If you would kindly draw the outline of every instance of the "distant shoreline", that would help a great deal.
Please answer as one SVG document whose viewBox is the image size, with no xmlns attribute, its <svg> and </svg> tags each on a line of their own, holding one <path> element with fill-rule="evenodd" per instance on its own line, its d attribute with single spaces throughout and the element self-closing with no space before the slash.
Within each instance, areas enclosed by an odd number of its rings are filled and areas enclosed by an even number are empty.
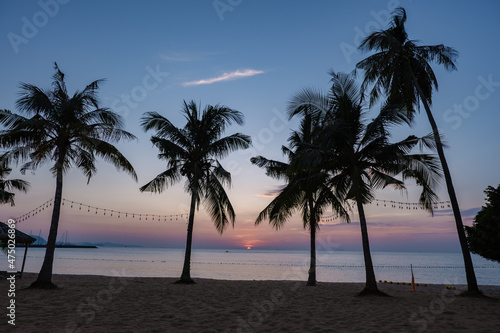
<svg viewBox="0 0 500 333">
<path fill-rule="evenodd" d="M 71 245 L 67 244 L 69 245 L 57 245 L 54 247 L 59 248 L 98 248 L 97 246 L 93 245 Z M 48 246 L 46 245 L 39 244 L 35 245 L 30 245 L 31 248 L 45 248 Z"/>
</svg>

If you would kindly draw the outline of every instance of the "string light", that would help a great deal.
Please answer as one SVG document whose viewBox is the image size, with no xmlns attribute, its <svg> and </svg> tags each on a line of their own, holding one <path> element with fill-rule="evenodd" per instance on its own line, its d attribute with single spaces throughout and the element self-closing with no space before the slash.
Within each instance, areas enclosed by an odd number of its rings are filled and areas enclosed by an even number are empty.
<svg viewBox="0 0 500 333">
<path fill-rule="evenodd" d="M 87 209 L 87 213 L 95 212 L 97 214 L 102 211 L 103 215 L 120 218 L 123 214 L 127 218 L 132 217 L 130 218 L 135 219 L 137 215 L 141 221 L 143 216 L 145 216 L 145 220 L 148 220 L 148 217 L 153 217 L 149 220 L 155 221 L 157 219 L 159 222 L 162 218 L 165 221 L 169 220 L 172 221 L 173 219 L 178 220 L 179 217 L 182 218 L 186 215 L 186 220 L 189 214 L 177 214 L 161 215 L 147 214 L 132 212 L 124 212 L 108 209 L 110 208 L 102 208 L 85 204 L 80 202 L 72 201 L 62 198 L 61 205 L 64 206 L 68 206 L 69 205 L 71 209 L 75 206 L 78 206 L 78 211 Z M 43 211 L 46 207 L 48 209 L 53 203 L 55 199 L 51 199 L 30 211 L 16 218 L 15 219 L 17 223 L 24 221 Z M 107 212 L 111 214 L 106 215 Z"/>
<path fill-rule="evenodd" d="M 16 222 L 17 223 L 26 220 L 31 217 L 32 217 L 46 208 L 48 208 L 51 206 L 54 199 L 51 199 L 32 210 L 14 219 Z"/>
<path fill-rule="evenodd" d="M 376 204 L 376 206 L 382 206 L 387 208 L 389 204 L 391 208 L 411 210 L 426 209 L 418 203 L 414 202 L 404 202 L 378 199 L 374 199 L 370 204 Z M 331 214 L 333 215 L 322 216 L 320 220 L 319 224 L 335 224 L 346 223 L 344 222 L 338 221 L 335 223 L 330 223 L 338 218 L 338 214 Z M 434 210 L 449 208 L 451 207 L 451 201 L 443 201 L 441 202 L 437 202 L 432 204 Z M 348 207 L 354 209 L 356 204 L 354 201 L 353 203 L 349 204 L 348 203 Z"/>
<path fill-rule="evenodd" d="M 184 218 L 188 219 L 188 214 L 178 214 L 162 215 L 146 214 L 131 212 L 124 212 L 112 210 L 108 208 L 102 208 L 93 206 L 78 202 L 68 200 L 63 198 L 61 203 L 64 207 L 66 201 L 72 209 L 76 204 L 78 207 L 78 211 L 86 208 L 88 213 L 95 210 L 96 215 L 100 210 L 105 216 L 107 211 L 111 211 L 110 216 L 121 218 L 121 215 L 125 215 L 125 219 L 129 217 L 129 214 L 134 220 L 137 214 L 140 220 L 142 221 L 143 214 L 147 222 L 149 215 L 152 221 L 164 219 L 162 220 L 165 221 L 170 220 L 171 221 Z M 393 208 L 411 210 L 426 209 L 418 203 L 414 202 L 404 202 L 378 199 L 374 199 L 371 203 L 377 206 L 389 207 Z M 30 211 L 16 218 L 15 219 L 17 223 L 24 221 L 52 206 L 54 199 L 51 199 Z M 436 210 L 443 209 L 452 207 L 450 201 L 439 202 L 433 203 L 433 209 Z M 332 222 L 338 218 L 338 214 L 321 217 L 319 223 L 324 224 Z M 348 207 L 352 209 L 356 208 L 356 203 L 352 202 Z M 335 224 L 344 223 L 342 222 L 332 223 Z"/>
<path fill-rule="evenodd" d="M 374 201 L 377 206 L 383 205 L 385 207 L 390 204 L 392 208 L 404 209 L 411 210 L 422 209 L 426 209 L 418 203 L 414 202 L 404 202 L 387 200 L 375 199 L 371 202 L 372 205 Z M 449 201 L 441 201 L 443 202 L 439 202 L 433 203 L 433 209 L 438 210 L 436 209 L 441 209 L 450 208 L 451 206 L 451 202 Z"/>
</svg>

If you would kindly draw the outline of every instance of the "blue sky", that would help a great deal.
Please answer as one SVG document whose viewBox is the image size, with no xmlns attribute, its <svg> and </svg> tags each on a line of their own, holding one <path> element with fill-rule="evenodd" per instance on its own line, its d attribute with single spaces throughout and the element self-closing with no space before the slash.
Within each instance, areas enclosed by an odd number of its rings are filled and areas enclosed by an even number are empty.
<svg viewBox="0 0 500 333">
<path fill-rule="evenodd" d="M 100 93 L 101 103 L 124 116 L 127 129 L 138 137 L 138 141 L 117 145 L 133 164 L 139 175 L 138 183 L 103 162 L 98 164 L 99 172 L 89 185 L 78 170 L 71 170 L 65 177 L 64 198 L 100 207 L 149 214 L 174 214 L 187 212 L 189 197 L 182 190 L 182 183 L 161 194 L 139 193 L 138 188 L 164 169 L 164 163 L 158 160 L 149 140 L 151 133 L 144 133 L 137 124 L 145 111 L 158 111 L 182 127 L 183 120 L 179 113 L 183 99 L 193 99 L 202 105 L 221 103 L 241 111 L 247 118 L 242 128 L 231 127 L 226 134 L 238 131 L 251 135 L 255 144 L 252 149 L 230 155 L 223 163 L 233 174 L 233 187 L 228 191 L 237 212 L 236 228 L 219 237 L 202 209 L 196 218 L 194 246 L 205 247 L 307 248 L 307 235 L 298 219 L 293 219 L 282 231 L 276 232 L 266 225 L 253 227 L 253 220 L 271 199 L 267 195 L 280 184 L 266 177 L 263 171 L 249 164 L 249 158 L 258 154 L 271 158 L 281 158 L 280 148 L 297 124 L 283 116 L 288 100 L 303 87 L 328 90 L 328 70 L 350 72 L 364 56 L 356 48 L 360 40 L 374 29 L 385 28 L 389 12 L 401 4 L 408 12 L 407 27 L 410 37 L 426 44 L 445 44 L 459 50 L 458 71 L 450 73 L 434 65 L 440 88 L 433 97 L 433 110 L 437 123 L 449 146 L 446 152 L 462 210 L 474 213 L 484 202 L 484 188 L 499 185 L 500 68 L 497 64 L 500 54 L 498 42 L 500 4 L 496 1 L 260 1 L 238 0 L 203 1 L 96 1 L 58 0 L 25 1 L 1 0 L 0 5 L 0 83 L 0 108 L 14 110 L 20 81 L 49 88 L 55 60 L 65 73 L 70 92 L 82 88 L 95 79 L 106 78 Z M 377 250 L 457 250 L 458 243 L 450 212 L 443 211 L 432 217 L 427 213 L 392 210 L 372 205 L 368 207 L 371 241 Z M 185 223 L 148 222 L 93 216 L 72 210 L 64 206 L 60 231 L 68 230 L 73 241 L 108 241 L 156 246 L 184 246 Z M 31 174 L 21 175 L 16 171 L 11 175 L 31 181 L 32 188 L 28 194 L 18 194 L 16 207 L 0 206 L 0 220 L 26 213 L 54 195 L 55 183 L 46 166 Z M 324 226 L 319 235 L 345 248 L 360 248 L 358 216 L 354 215 L 351 225 Z M 21 230 L 47 235 L 50 216 L 45 212 L 19 224 Z M 431 131 L 423 113 L 412 128 L 394 128 L 395 139 L 412 134 L 423 135 Z M 378 199 L 415 201 L 419 192 L 411 183 L 406 196 L 389 189 L 379 192 Z M 440 190 L 441 200 L 448 200 L 446 191 Z M 474 214 L 469 213 L 464 220 L 469 223 Z"/>
</svg>

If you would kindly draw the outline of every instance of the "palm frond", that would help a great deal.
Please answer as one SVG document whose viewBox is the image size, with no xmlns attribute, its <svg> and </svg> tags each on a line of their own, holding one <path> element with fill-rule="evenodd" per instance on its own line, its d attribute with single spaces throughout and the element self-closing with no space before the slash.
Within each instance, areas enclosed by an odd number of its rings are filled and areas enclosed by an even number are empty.
<svg viewBox="0 0 500 333">
<path fill-rule="evenodd" d="M 84 174 L 87 179 L 87 184 L 89 183 L 91 178 L 96 174 L 97 170 L 95 163 L 95 158 L 94 154 L 79 147 L 76 147 L 75 152 L 75 157 L 73 158 L 77 167 L 82 170 Z"/>
<path fill-rule="evenodd" d="M 88 112 L 81 114 L 79 120 L 83 123 L 89 125 L 94 124 L 98 124 L 101 126 L 107 126 L 119 129 L 123 127 L 123 117 L 115 112 L 108 108 L 97 108 Z"/>
<path fill-rule="evenodd" d="M 184 147 L 188 147 L 190 144 L 188 139 L 183 131 L 176 127 L 166 118 L 156 112 L 146 112 L 141 118 L 140 126 L 146 131 L 153 130 L 157 131 L 155 136 L 170 139 L 174 142 Z"/>
<path fill-rule="evenodd" d="M 231 173 L 224 169 L 221 164 L 217 161 L 216 160 L 216 165 L 213 169 L 212 173 L 218 180 L 221 184 L 230 187 L 231 185 Z"/>
<path fill-rule="evenodd" d="M 179 167 L 175 165 L 170 168 L 156 176 L 153 180 L 152 180 L 138 189 L 142 192 L 150 192 L 161 193 L 168 187 L 173 185 L 178 182 L 181 178 Z"/>
<path fill-rule="evenodd" d="M 184 148 L 170 140 L 155 136 L 151 136 L 151 141 L 153 145 L 157 147 L 160 152 L 157 156 L 161 159 L 171 160 L 176 160 L 182 158 L 187 158 L 188 152 Z"/>
<path fill-rule="evenodd" d="M 371 169 L 370 172 L 370 186 L 376 189 L 382 189 L 388 186 L 392 186 L 396 188 L 401 190 L 405 189 L 404 182 L 376 169 Z"/>
<path fill-rule="evenodd" d="M 12 169 L 8 167 L 8 161 L 7 154 L 3 154 L 0 158 L 0 204 L 4 204 L 9 203 L 13 206 L 15 205 L 15 193 L 9 191 L 15 190 L 26 193 L 30 187 L 29 183 L 23 180 L 19 179 L 5 179 L 11 173 Z"/>
<path fill-rule="evenodd" d="M 224 188 L 219 180 L 220 170 L 218 170 L 219 174 L 211 173 L 207 180 L 204 190 L 205 195 L 204 202 L 206 204 L 208 212 L 217 230 L 221 235 L 230 222 L 234 228 L 235 216 L 235 212 Z"/>
<path fill-rule="evenodd" d="M 246 149 L 250 147 L 252 141 L 250 136 L 240 133 L 236 133 L 226 137 L 218 139 L 217 141 L 211 143 L 206 149 L 206 153 L 208 156 L 212 156 L 216 158 L 222 158 L 226 157 L 230 153 L 242 149 Z"/>
<path fill-rule="evenodd" d="M 276 179 L 286 179 L 287 175 L 288 164 L 283 162 L 272 160 L 267 159 L 262 156 L 257 156 L 250 159 L 251 163 L 257 166 L 266 170 L 266 175 Z"/>
<path fill-rule="evenodd" d="M 290 182 L 280 193 L 277 197 L 275 197 L 269 205 L 261 212 L 256 220 L 255 224 L 259 224 L 263 219 L 268 218 L 270 223 L 275 229 L 279 230 L 292 215 L 295 210 L 303 204 L 304 196 L 304 192 L 301 190 L 299 182 Z"/>
<path fill-rule="evenodd" d="M 311 88 L 307 88 L 300 91 L 292 97 L 288 104 L 287 109 L 288 115 L 290 119 L 298 115 L 302 115 L 309 114 L 315 117 L 323 116 L 330 112 L 330 108 L 328 98 L 329 97 L 319 91 L 314 90 Z"/>
<path fill-rule="evenodd" d="M 403 180 L 410 178 L 415 180 L 417 184 L 423 188 L 419 198 L 420 205 L 432 213 L 434 204 L 439 200 L 435 190 L 440 187 L 440 180 L 442 177 L 442 169 L 438 159 L 434 156 L 425 154 L 414 154 L 405 157 L 404 162 L 406 165 L 402 172 Z"/>
<path fill-rule="evenodd" d="M 106 161 L 111 163 L 118 169 L 126 172 L 131 175 L 136 182 L 138 180 L 136 172 L 132 165 L 118 149 L 113 145 L 105 141 L 97 139 L 88 139 L 92 144 L 91 148 L 94 154 L 102 158 Z"/>
<path fill-rule="evenodd" d="M 54 107 L 50 97 L 51 93 L 50 91 L 45 91 L 31 84 L 21 83 L 20 85 L 21 91 L 19 94 L 19 98 L 16 102 L 16 107 L 19 111 L 24 112 L 29 115 L 38 114 L 46 115 L 51 113 L 53 111 Z"/>
</svg>

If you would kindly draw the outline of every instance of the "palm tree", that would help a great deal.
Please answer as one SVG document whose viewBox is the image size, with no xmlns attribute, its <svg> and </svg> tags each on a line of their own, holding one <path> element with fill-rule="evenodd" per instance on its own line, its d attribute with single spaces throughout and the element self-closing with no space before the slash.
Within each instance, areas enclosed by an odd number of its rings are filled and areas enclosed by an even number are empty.
<svg viewBox="0 0 500 333">
<path fill-rule="evenodd" d="M 51 280 L 55 246 L 57 236 L 62 196 L 64 173 L 74 166 L 82 170 L 89 182 L 96 172 L 96 157 L 100 157 L 116 166 L 120 170 L 126 171 L 137 181 L 135 170 L 130 163 L 111 142 L 117 142 L 123 139 L 132 139 L 136 137 L 122 129 L 123 123 L 121 117 L 110 109 L 98 106 L 97 93 L 101 80 L 97 80 L 89 84 L 81 91 L 76 91 L 71 97 L 66 89 L 65 76 L 55 63 L 55 72 L 51 90 L 44 90 L 30 84 L 22 83 L 20 97 L 17 101 L 17 108 L 28 117 L 17 114 L 4 112 L 0 113 L 0 123 L 8 128 L 0 133 L 0 147 L 10 148 L 9 157 L 15 160 L 29 160 L 22 166 L 21 171 L 34 170 L 46 162 L 53 161 L 54 163 L 50 170 L 56 178 L 56 188 L 51 223 L 44 260 L 38 278 L 30 287 L 35 288 L 56 288 Z"/>
<path fill-rule="evenodd" d="M 222 234 L 230 222 L 234 227 L 235 213 L 231 203 L 222 185 L 231 185 L 231 174 L 222 167 L 218 160 L 239 149 L 247 149 L 251 144 L 251 137 L 240 133 L 236 133 L 225 137 L 221 137 L 227 126 L 234 122 L 241 126 L 244 121 L 243 113 L 218 104 L 214 106 L 208 105 L 201 112 L 193 100 L 189 103 L 184 102 L 182 112 L 187 121 L 186 125 L 182 128 L 175 127 L 168 119 L 155 112 L 145 113 L 141 120 L 141 125 L 145 131 L 156 130 L 156 135 L 151 137 L 151 141 L 160 151 L 158 158 L 167 160 L 167 170 L 159 174 L 151 181 L 140 188 L 140 192 L 147 191 L 160 193 L 166 188 L 178 182 L 183 176 L 187 178 L 184 189 L 191 195 L 191 199 L 184 264 L 182 274 L 178 283 L 194 283 L 190 275 L 191 251 L 195 209 L 199 209 L 200 202 L 203 200 L 218 232 Z"/>
<path fill-rule="evenodd" d="M 310 265 L 308 276 L 307 286 L 316 286 L 316 234 L 319 228 L 320 217 L 329 205 L 343 219 L 349 221 L 349 217 L 341 202 L 330 189 L 326 186 L 328 175 L 319 168 L 304 167 L 297 159 L 300 155 L 300 150 L 303 145 L 312 144 L 320 129 L 319 118 L 307 113 L 302 120 L 300 130 L 292 132 L 289 141 L 292 149 L 283 146 L 282 151 L 288 157 L 289 163 L 271 160 L 258 156 L 251 159 L 252 163 L 266 170 L 266 174 L 276 179 L 286 180 L 287 184 L 280 192 L 258 216 L 254 224 L 259 225 L 263 220 L 268 219 L 271 225 L 278 231 L 284 224 L 298 209 L 301 213 L 304 228 L 309 227 L 310 235 Z"/>
<path fill-rule="evenodd" d="M 7 163 L 6 158 L 0 157 L 0 204 L 5 204 L 10 203 L 12 207 L 15 205 L 14 199 L 16 194 L 9 191 L 16 190 L 26 193 L 30 185 L 29 183 L 23 180 L 19 179 L 5 179 L 11 173 L 12 169 L 8 167 Z"/>
<path fill-rule="evenodd" d="M 434 73 L 429 63 L 434 61 L 443 66 L 448 70 L 456 70 L 455 61 L 459 53 L 454 49 L 443 45 L 419 45 L 413 40 L 409 39 L 405 27 L 407 17 L 404 8 L 400 7 L 394 11 L 392 23 L 388 29 L 375 32 L 366 37 L 359 48 L 366 51 L 373 50 L 378 52 L 359 62 L 356 67 L 365 71 L 363 87 L 373 84 L 370 96 L 370 104 L 374 104 L 384 92 L 389 100 L 398 101 L 404 104 L 409 118 L 411 119 L 416 108 L 422 103 L 432 128 L 437 151 L 441 163 L 454 216 L 465 265 L 468 288 L 468 292 L 475 294 L 479 292 L 472 262 L 466 239 L 463 223 L 450 172 L 444 153 L 443 146 L 438 129 L 430 108 L 433 90 L 439 87 Z"/>
<path fill-rule="evenodd" d="M 318 108 L 317 112 L 328 110 L 322 137 L 317 146 L 311 145 L 305 150 L 309 164 L 323 166 L 331 175 L 327 180 L 326 186 L 334 190 L 338 197 L 346 201 L 352 200 L 356 203 L 359 215 L 366 275 L 365 289 L 359 294 L 382 294 L 377 287 L 370 250 L 364 205 L 370 203 L 375 197 L 375 191 L 390 186 L 401 190 L 405 189 L 404 181 L 411 177 L 423 188 L 419 201 L 423 207 L 432 211 L 432 203 L 438 199 L 433 190 L 440 175 L 440 170 L 433 157 L 425 154 L 408 154 L 418 143 L 433 148 L 433 141 L 427 137 L 421 138 L 411 136 L 399 142 L 390 144 L 388 126 L 403 119 L 394 106 L 386 105 L 377 117 L 365 126 L 363 122 L 363 96 L 351 75 L 332 73 L 332 86 L 329 98 L 321 97 L 308 102 L 311 108 L 316 108 L 327 100 L 330 106 Z M 291 115 L 300 114 L 304 111 L 299 109 Z M 403 180 L 395 178 L 399 174 Z"/>
</svg>

